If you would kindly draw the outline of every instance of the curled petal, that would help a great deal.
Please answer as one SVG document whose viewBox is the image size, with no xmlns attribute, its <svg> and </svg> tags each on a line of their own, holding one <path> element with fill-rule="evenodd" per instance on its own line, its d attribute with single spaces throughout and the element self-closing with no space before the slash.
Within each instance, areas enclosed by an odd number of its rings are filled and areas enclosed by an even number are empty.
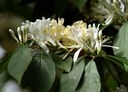
<svg viewBox="0 0 128 92">
<path fill-rule="evenodd" d="M 22 42 L 22 36 L 20 27 L 18 27 L 17 30 L 19 41 Z"/>
<path fill-rule="evenodd" d="M 40 42 L 38 43 L 41 48 L 47 53 L 49 52 L 49 50 L 45 43 Z"/>
<path fill-rule="evenodd" d="M 112 46 L 108 45 L 102 45 L 102 47 L 108 47 L 116 49 L 119 49 L 119 47 Z"/>
<path fill-rule="evenodd" d="M 9 31 L 11 34 L 14 40 L 15 39 L 19 44 L 19 41 L 16 36 L 13 30 L 11 29 L 9 29 Z"/>
<path fill-rule="evenodd" d="M 76 62 L 80 53 L 82 49 L 83 48 L 79 48 L 75 53 L 73 59 L 74 62 Z"/>
</svg>

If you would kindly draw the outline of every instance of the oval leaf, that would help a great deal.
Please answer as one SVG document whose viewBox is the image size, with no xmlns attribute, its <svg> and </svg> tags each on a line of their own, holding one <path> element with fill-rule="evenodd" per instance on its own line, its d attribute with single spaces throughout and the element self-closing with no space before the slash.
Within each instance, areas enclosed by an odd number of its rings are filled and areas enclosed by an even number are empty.
<svg viewBox="0 0 128 92">
<path fill-rule="evenodd" d="M 21 47 L 18 49 L 16 51 L 12 56 L 10 59 L 10 62 L 8 64 L 8 70 L 9 74 L 17 80 L 20 85 L 21 81 L 21 80 L 24 73 L 28 67 L 32 59 L 32 56 L 30 51 L 29 48 L 28 48 L 24 46 L 22 47 Z"/>
<path fill-rule="evenodd" d="M 82 82 L 84 83 L 80 83 L 83 85 L 79 88 L 78 92 L 100 92 L 101 88 L 100 78 L 95 62 L 93 60 L 89 61 L 89 62 L 85 68 L 85 71 Z"/>
<path fill-rule="evenodd" d="M 75 90 L 79 82 L 83 72 L 85 64 L 84 63 L 84 58 L 81 62 L 80 60 L 80 63 L 75 67 L 74 68 L 71 72 L 63 74 L 61 77 L 60 83 L 60 87 L 59 92 L 75 92 Z"/>
<path fill-rule="evenodd" d="M 124 57 L 127 57 L 128 59 L 128 48 L 127 50 L 128 42 L 128 22 L 126 22 L 120 29 L 116 37 L 115 37 L 113 45 L 117 47 L 119 47 L 119 49 L 112 49 L 114 50 L 114 54 L 117 55 Z"/>
<path fill-rule="evenodd" d="M 30 83 L 27 84 L 30 84 L 31 88 L 35 91 L 33 92 L 49 92 L 49 91 L 51 88 L 55 79 L 55 65 L 53 61 L 45 52 L 41 51 L 41 52 L 39 51 L 34 57 L 26 73 L 25 74 L 26 78 L 25 76 L 26 79 L 24 80 L 26 80 Z"/>
</svg>

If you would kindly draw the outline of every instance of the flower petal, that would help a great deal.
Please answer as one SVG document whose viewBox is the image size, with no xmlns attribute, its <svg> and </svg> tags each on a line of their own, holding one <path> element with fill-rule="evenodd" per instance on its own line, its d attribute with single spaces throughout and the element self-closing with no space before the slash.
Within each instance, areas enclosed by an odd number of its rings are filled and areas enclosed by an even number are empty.
<svg viewBox="0 0 128 92">
<path fill-rule="evenodd" d="M 11 34 L 14 40 L 15 39 L 19 44 L 19 41 L 16 36 L 13 30 L 11 29 L 9 29 L 9 31 Z"/>
<path fill-rule="evenodd" d="M 74 62 L 76 62 L 80 53 L 82 49 L 83 48 L 79 48 L 75 53 L 73 59 Z"/>
</svg>

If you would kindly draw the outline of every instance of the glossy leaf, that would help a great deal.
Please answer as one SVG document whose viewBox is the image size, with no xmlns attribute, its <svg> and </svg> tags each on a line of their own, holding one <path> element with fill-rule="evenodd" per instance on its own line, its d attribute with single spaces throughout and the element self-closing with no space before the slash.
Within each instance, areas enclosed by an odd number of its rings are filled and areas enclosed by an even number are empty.
<svg viewBox="0 0 128 92">
<path fill-rule="evenodd" d="M 81 85 L 82 84 L 80 88 L 79 87 L 78 92 L 100 92 L 101 88 L 100 77 L 96 66 L 95 61 L 92 60 L 90 61 L 89 62 L 86 66 L 85 68 L 85 72 L 83 78 L 81 79 L 84 79 L 80 81 L 82 81 Z"/>
<path fill-rule="evenodd" d="M 32 56 L 30 51 L 29 48 L 28 48 L 24 46 L 23 46 L 18 49 L 16 51 L 12 56 L 10 59 L 10 62 L 8 64 L 8 70 L 9 74 L 17 80 L 20 85 L 21 81 L 21 80 L 24 73 L 28 67 L 32 59 Z"/>
<path fill-rule="evenodd" d="M 28 82 L 34 91 L 35 92 L 49 92 L 49 91 L 51 88 L 55 79 L 55 65 L 52 59 L 43 51 L 39 51 L 34 57 L 26 73 L 25 72 L 25 77 Z"/>
<path fill-rule="evenodd" d="M 75 90 L 79 82 L 83 72 L 85 66 L 84 62 L 84 58 L 83 60 L 81 60 L 79 64 L 75 67 L 74 67 L 72 71 L 68 73 L 64 73 L 61 77 L 60 82 L 60 87 L 59 92 L 75 92 Z"/>
<path fill-rule="evenodd" d="M 120 29 L 117 35 L 114 40 L 114 44 L 113 45 L 117 47 L 119 47 L 119 49 L 112 49 L 114 50 L 114 54 L 119 56 L 126 57 L 128 58 L 128 47 L 127 49 L 128 45 L 128 22 L 126 22 Z"/>
</svg>

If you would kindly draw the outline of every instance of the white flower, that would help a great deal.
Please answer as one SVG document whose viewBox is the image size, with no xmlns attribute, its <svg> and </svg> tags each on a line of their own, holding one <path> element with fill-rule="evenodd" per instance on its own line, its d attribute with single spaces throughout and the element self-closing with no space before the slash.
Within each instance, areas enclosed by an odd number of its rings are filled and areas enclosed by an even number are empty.
<svg viewBox="0 0 128 92">
<path fill-rule="evenodd" d="M 64 24 L 63 26 L 64 20 L 65 19 L 61 18 L 62 19 L 58 18 L 58 21 L 54 19 L 51 20 L 51 28 L 48 32 L 49 36 L 53 39 L 56 44 L 56 45 L 53 46 L 60 45 L 58 46 L 63 47 L 63 45 L 59 42 L 63 37 L 63 33 L 65 29 Z"/>
<path fill-rule="evenodd" d="M 59 42 L 60 38 L 61 40 L 62 31 L 64 28 L 63 24 L 64 20 L 65 19 L 58 19 L 58 22 L 54 19 L 51 20 L 50 18 L 46 19 L 43 17 L 42 20 L 38 19 L 34 22 L 28 22 L 26 23 L 30 26 L 28 27 L 29 29 L 29 37 L 37 42 L 39 46 L 40 46 L 47 52 L 49 52 L 49 50 L 47 46 L 48 45 L 50 45 L 57 46 L 58 44 L 61 45 Z"/>
<path fill-rule="evenodd" d="M 128 6 L 127 8 L 128 4 L 128 1 L 126 0 L 98 0 L 98 3 L 97 3 L 93 1 L 91 3 L 92 7 L 91 8 L 92 12 L 92 16 L 93 16 L 101 22 L 103 22 L 103 25 L 108 25 L 112 23 L 115 23 L 120 24 L 126 21 L 127 21 L 128 17 Z"/>
<path fill-rule="evenodd" d="M 29 34 L 30 38 L 35 40 L 36 41 L 40 43 L 43 42 L 43 44 L 46 40 L 47 42 L 48 36 L 47 31 L 50 27 L 50 19 L 41 18 L 43 19 L 41 20 L 38 19 L 34 22 L 30 22 L 29 24 L 29 28 L 28 26 L 29 30 Z"/>
<path fill-rule="evenodd" d="M 25 44 L 27 42 L 28 38 L 28 26 L 26 25 L 22 25 L 22 26 L 17 28 L 17 32 L 18 36 L 17 38 L 13 30 L 11 29 L 9 29 L 9 31 L 14 39 L 20 44 Z"/>
<path fill-rule="evenodd" d="M 47 52 L 49 52 L 49 50 L 46 45 L 47 41 L 49 41 L 53 44 L 56 44 L 54 42 L 49 36 L 47 32 L 48 31 L 51 29 L 51 23 L 50 18 L 46 19 L 43 17 L 42 20 L 38 19 L 34 22 L 30 22 L 26 23 L 30 26 L 28 27 L 29 29 L 29 35 L 30 39 L 32 39 L 37 42 L 37 44 L 41 47 Z"/>
<path fill-rule="evenodd" d="M 86 52 L 90 51 L 88 52 L 94 53 L 96 50 L 98 55 L 99 51 L 100 52 L 102 44 L 103 44 L 103 43 L 102 39 L 103 41 L 102 34 L 102 30 L 99 30 L 99 26 L 98 24 L 97 28 L 95 24 L 92 25 L 94 26 L 88 25 L 88 28 L 86 24 L 87 23 L 81 22 L 83 21 L 79 21 L 77 22 L 76 22 L 72 25 L 70 29 L 70 33 L 72 37 L 68 37 L 72 39 L 70 40 L 73 40 L 75 44 L 71 44 L 71 46 L 67 46 L 67 48 L 76 48 L 74 47 L 79 48 L 83 48 Z M 75 46 L 72 46 L 73 45 Z"/>
<path fill-rule="evenodd" d="M 103 45 L 105 42 L 109 40 L 109 38 L 106 38 L 102 36 L 102 30 L 99 29 L 99 25 L 100 27 L 99 23 L 97 27 L 96 26 L 94 23 L 91 27 L 90 23 L 87 27 L 86 23 L 85 23 L 82 21 L 79 21 L 75 22 L 70 28 L 69 26 L 69 30 L 68 30 L 70 34 L 71 35 L 67 35 L 68 40 L 74 44 L 65 45 L 67 49 L 68 48 L 73 49 L 77 49 L 74 55 L 74 62 L 76 61 L 81 51 L 84 50 L 85 53 L 83 54 L 87 54 L 89 53 L 93 55 L 93 54 L 98 55 L 100 53 L 102 46 L 107 47 L 112 47 L 114 46 L 104 45 Z"/>
<path fill-rule="evenodd" d="M 26 43 L 29 36 L 30 41 L 31 39 L 33 40 L 48 53 L 49 51 L 49 47 L 55 46 L 59 48 L 64 48 L 67 52 L 64 56 L 63 58 L 67 57 L 70 53 L 75 51 L 73 59 L 74 61 L 75 62 L 79 56 L 79 55 L 81 52 L 82 51 L 84 55 L 97 55 L 100 53 L 102 46 L 107 47 L 111 47 L 113 46 L 105 45 L 104 44 L 105 42 L 109 40 L 109 38 L 106 38 L 102 36 L 102 30 L 99 29 L 99 24 L 96 26 L 95 24 L 91 25 L 89 23 L 88 27 L 87 24 L 85 22 L 81 21 L 74 22 L 73 25 L 69 26 L 69 25 L 65 27 L 63 24 L 64 23 L 64 19 L 62 18 L 63 19 L 59 19 L 59 17 L 57 22 L 55 19 L 50 20 L 50 18 L 46 19 L 43 16 L 42 20 L 37 19 L 35 22 L 32 22 L 26 21 L 26 23 L 23 23 L 22 26 L 17 28 L 18 38 L 16 37 L 14 33 L 11 29 L 9 30 L 11 33 L 14 39 L 19 43 Z M 28 35 L 27 33 L 28 30 Z"/>
</svg>

